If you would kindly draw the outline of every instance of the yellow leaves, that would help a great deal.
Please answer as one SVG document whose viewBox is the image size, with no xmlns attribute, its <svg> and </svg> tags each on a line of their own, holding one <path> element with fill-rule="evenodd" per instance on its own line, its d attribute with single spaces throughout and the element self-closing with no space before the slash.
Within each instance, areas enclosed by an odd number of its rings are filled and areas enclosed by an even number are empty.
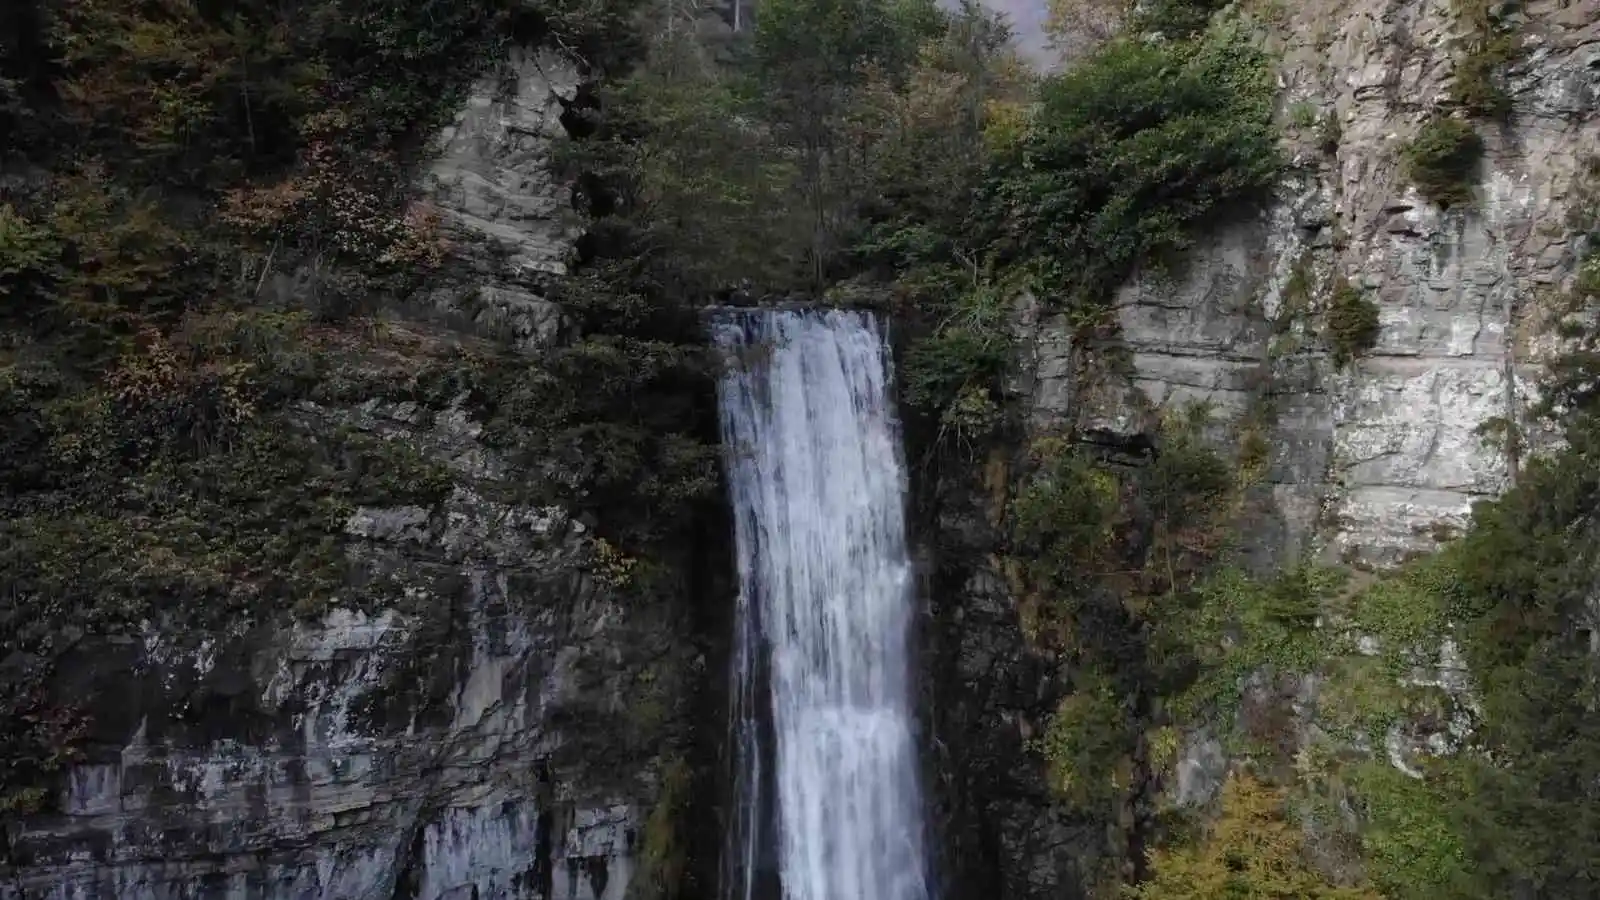
<svg viewBox="0 0 1600 900">
<path fill-rule="evenodd" d="M 313 145 L 319 142 L 325 144 L 348 132 L 356 123 L 347 109 L 338 105 L 326 109 L 315 111 L 304 117 L 299 125 L 300 134 Z"/>
<path fill-rule="evenodd" d="M 123 355 L 107 374 L 102 388 L 85 398 L 94 414 L 86 416 L 81 431 L 95 433 L 103 426 L 127 427 L 130 422 L 149 421 L 153 428 L 183 431 L 178 437 L 205 446 L 231 440 L 240 427 L 257 416 L 256 404 L 261 394 L 263 348 L 213 340 L 229 330 L 227 325 L 209 326 L 202 317 L 185 323 L 185 327 L 169 336 L 147 326 L 138 333 L 137 348 Z M 151 435 L 135 435 L 135 442 L 153 447 Z M 93 448 L 92 441 L 82 447 L 61 448 L 67 453 Z"/>
<path fill-rule="evenodd" d="M 590 572 L 600 584 L 614 590 L 624 590 L 631 585 L 638 563 L 637 559 L 629 556 L 614 544 L 602 537 L 594 539 L 591 545 L 591 555 Z"/>
<path fill-rule="evenodd" d="M 1173 774 L 1181 752 L 1183 740 L 1180 732 L 1175 726 L 1165 725 L 1149 731 L 1146 735 L 1149 765 L 1153 773 L 1164 778 Z"/>
<path fill-rule="evenodd" d="M 415 202 L 408 205 L 400 219 L 400 226 L 395 240 L 387 250 L 380 254 L 379 261 L 391 265 L 416 265 L 428 268 L 436 268 L 442 264 L 449 251 L 449 244 L 441 235 L 440 226 L 441 218 L 437 208 L 426 202 Z"/>
<path fill-rule="evenodd" d="M 1284 792 L 1246 774 L 1235 774 L 1224 784 L 1221 814 L 1200 845 L 1174 850 L 1159 850 L 1151 855 L 1151 878 L 1140 885 L 1123 889 L 1128 900 L 1360 900 L 1382 900 L 1382 895 L 1368 888 L 1334 886 L 1305 859 L 1303 827 L 1287 818 Z"/>
<path fill-rule="evenodd" d="M 1028 122 L 1028 109 L 1025 104 L 1008 100 L 994 99 L 985 103 L 983 134 L 985 144 L 990 153 L 1001 153 L 1020 144 L 1026 133 Z"/>
<path fill-rule="evenodd" d="M 113 396 L 118 403 L 137 405 L 174 391 L 183 379 L 181 372 L 183 367 L 171 346 L 162 335 L 152 329 L 145 329 L 141 335 L 145 348 L 143 353 L 127 356 L 109 376 L 108 381 Z"/>
<path fill-rule="evenodd" d="M 218 217 L 223 224 L 252 234 L 276 237 L 283 229 L 292 228 L 310 194 L 300 178 L 290 178 L 264 187 L 239 188 L 225 192 Z"/>
<path fill-rule="evenodd" d="M 232 190 L 225 194 L 219 212 L 221 223 L 265 241 L 309 241 L 348 256 L 356 264 L 434 268 L 443 264 L 450 247 L 440 234 L 440 216 L 436 209 L 427 203 L 412 203 L 399 213 L 391 211 L 391 204 L 365 181 L 353 174 L 328 143 L 314 140 L 303 156 L 301 172 L 276 183 Z M 322 122 L 330 126 L 338 117 Z"/>
</svg>

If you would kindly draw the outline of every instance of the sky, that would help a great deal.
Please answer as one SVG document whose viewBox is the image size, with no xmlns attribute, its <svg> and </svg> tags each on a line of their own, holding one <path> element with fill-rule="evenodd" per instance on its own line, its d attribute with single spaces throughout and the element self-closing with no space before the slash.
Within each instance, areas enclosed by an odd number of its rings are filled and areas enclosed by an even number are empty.
<svg viewBox="0 0 1600 900">
<path fill-rule="evenodd" d="M 1053 60 L 1046 46 L 1043 24 L 1046 16 L 1046 0 L 983 0 L 985 5 L 1006 14 L 1012 26 L 1019 48 L 1031 59 L 1044 66 Z"/>
</svg>

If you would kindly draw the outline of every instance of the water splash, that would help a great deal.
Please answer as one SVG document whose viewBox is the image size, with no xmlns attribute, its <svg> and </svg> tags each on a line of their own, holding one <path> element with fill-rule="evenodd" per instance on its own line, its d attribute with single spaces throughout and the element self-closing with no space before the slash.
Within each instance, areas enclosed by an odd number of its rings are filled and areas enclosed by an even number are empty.
<svg viewBox="0 0 1600 900">
<path fill-rule="evenodd" d="M 732 731 L 737 801 L 726 854 L 725 900 L 752 900 L 765 841 L 761 828 L 767 783 L 774 789 L 776 870 L 785 900 L 928 900 L 922 813 L 911 727 L 908 645 L 912 604 L 903 504 L 905 477 L 889 383 L 890 366 L 883 336 L 871 314 L 847 311 L 766 310 L 721 312 L 712 327 L 717 344 L 730 358 L 719 388 L 725 459 L 734 511 L 741 591 L 735 640 Z M 772 773 L 763 773 L 757 700 L 769 700 Z"/>
</svg>

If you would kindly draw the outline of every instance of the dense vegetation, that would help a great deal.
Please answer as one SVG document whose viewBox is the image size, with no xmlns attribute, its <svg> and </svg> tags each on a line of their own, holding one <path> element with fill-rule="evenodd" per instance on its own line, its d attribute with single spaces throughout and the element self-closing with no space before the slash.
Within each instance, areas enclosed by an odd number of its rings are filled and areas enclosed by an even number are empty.
<svg viewBox="0 0 1600 900">
<path fill-rule="evenodd" d="M 631 587 L 648 594 L 653 568 L 629 565 L 670 535 L 681 541 L 682 515 L 714 486 L 700 340 L 692 312 L 639 295 L 621 280 L 572 304 L 577 341 L 533 363 L 486 339 L 449 340 L 379 318 L 450 274 L 455 259 L 432 211 L 409 196 L 416 171 L 471 84 L 517 44 L 560 43 L 598 71 L 642 54 L 630 4 L 327 0 L 231 4 L 43 0 L 5 5 L 0 52 L 0 476 L 0 810 L 26 812 L 50 803 L 52 775 L 97 733 L 63 659 L 154 628 L 186 642 L 246 633 L 254 623 L 403 600 L 393 572 L 364 570 L 347 552 L 346 520 L 358 505 L 439 507 L 462 477 L 405 444 L 350 425 L 333 411 L 367 399 L 412 400 L 431 413 L 466 398 L 492 446 L 528 472 L 523 500 L 613 511 L 596 545 L 600 563 L 636 574 Z"/>
</svg>

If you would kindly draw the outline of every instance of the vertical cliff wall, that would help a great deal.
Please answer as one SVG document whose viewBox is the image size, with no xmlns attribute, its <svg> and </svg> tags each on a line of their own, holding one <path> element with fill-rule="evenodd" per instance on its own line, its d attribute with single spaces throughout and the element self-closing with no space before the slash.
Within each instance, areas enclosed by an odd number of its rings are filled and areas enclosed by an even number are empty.
<svg viewBox="0 0 1600 900">
<path fill-rule="evenodd" d="M 6 819 L 0 896 L 12 900 L 232 898 L 617 900 L 654 876 L 634 877 L 644 855 L 660 866 L 681 846 L 657 805 L 682 801 L 684 762 L 665 758 L 682 732 L 701 671 L 681 576 L 663 603 L 643 604 L 597 564 L 594 531 L 561 508 L 531 505 L 524 487 L 536 473 L 487 436 L 481 400 L 461 377 L 473 359 L 516 372 L 516 357 L 495 356 L 506 343 L 531 359 L 561 335 L 561 313 L 548 297 L 549 277 L 563 273 L 580 223 L 549 161 L 580 79 L 574 62 L 550 51 L 520 51 L 471 92 L 424 184 L 461 262 L 424 297 L 387 311 L 380 322 L 327 327 L 320 335 L 336 348 L 334 372 L 356 386 L 334 399 L 299 402 L 288 419 L 311 435 L 399 446 L 439 483 L 434 505 L 357 504 L 348 512 L 341 541 L 346 581 L 320 614 L 263 613 L 201 632 L 156 618 L 136 637 L 85 637 L 58 661 L 59 690 L 87 713 L 93 731 L 44 813 Z M 307 282 L 302 271 L 262 280 L 294 309 Z M 693 568 L 691 546 L 658 564 L 679 574 Z M 434 391 L 416 380 L 425 370 L 440 374 Z"/>
<path fill-rule="evenodd" d="M 930 702 L 939 731 L 951 878 L 965 891 L 1017 897 L 1074 896 L 1097 878 L 1087 851 L 1106 840 L 1102 828 L 1057 796 L 1038 754 L 1038 742 L 1071 677 L 1052 655 L 1039 653 L 1023 628 L 1023 593 L 1004 565 L 1004 511 L 1015 483 L 1016 446 L 1041 436 L 1070 433 L 1096 453 L 1135 467 L 1147 463 L 1164 415 L 1198 404 L 1211 408 L 1207 436 L 1231 459 L 1248 431 L 1270 452 L 1234 543 L 1255 566 L 1267 571 L 1304 557 L 1366 570 L 1386 568 L 1435 548 L 1467 523 L 1473 502 L 1502 492 L 1515 476 L 1518 455 L 1490 439 L 1505 422 L 1526 427 L 1539 367 L 1556 346 L 1553 321 L 1581 250 L 1566 221 L 1600 141 L 1600 5 L 1584 1 L 1488 5 L 1501 34 L 1514 34 L 1501 115 L 1467 116 L 1458 82 L 1475 76 L 1470 55 L 1482 39 L 1460 5 L 1438 0 L 1253 5 L 1252 13 L 1269 24 L 1292 163 L 1273 200 L 1260 214 L 1224 222 L 1167 272 L 1137 275 L 1116 294 L 1114 326 L 1089 337 L 1078 322 L 1021 297 L 1015 319 L 1025 431 L 986 459 L 970 460 L 924 486 L 933 606 L 939 645 L 934 680 L 946 693 Z M 1472 201 L 1443 207 L 1419 192 L 1408 172 L 1405 152 L 1426 124 L 1441 117 L 1469 118 L 1486 151 L 1470 178 Z M 1166 789 L 1184 806 L 1211 798 L 1228 762 L 1221 742 L 1192 734 Z M 1372 345 L 1346 359 L 1331 319 L 1337 296 L 1351 291 L 1375 304 L 1378 328 Z M 1302 713 L 1316 686 L 1310 680 L 1280 699 Z M 1461 671 L 1436 674 L 1459 690 Z"/>
<path fill-rule="evenodd" d="M 1473 500 L 1499 493 L 1509 478 L 1507 455 L 1476 432 L 1492 419 L 1522 420 L 1540 354 L 1549 350 L 1551 302 L 1572 273 L 1577 253 L 1564 223 L 1578 179 L 1600 136 L 1600 7 L 1587 3 L 1529 2 L 1505 20 L 1521 44 L 1507 74 L 1509 115 L 1475 123 L 1487 147 L 1471 203 L 1444 210 L 1421 195 L 1405 176 L 1403 150 L 1433 114 L 1452 112 L 1451 91 L 1472 27 L 1446 2 L 1387 2 L 1342 6 L 1314 3 L 1286 4 L 1274 25 L 1294 165 L 1276 203 L 1257 220 L 1229 225 L 1192 255 L 1176 278 L 1139 278 L 1119 293 L 1119 333 L 1111 346 L 1075 346 L 1061 320 L 1029 320 L 1034 422 L 1074 421 L 1087 429 L 1127 435 L 1149 428 L 1159 407 L 1202 401 L 1216 405 L 1219 422 L 1238 421 L 1265 398 L 1273 405 L 1271 484 L 1280 522 L 1268 542 L 1290 552 L 1325 547 L 1342 559 L 1384 565 L 1430 547 L 1464 522 Z M 1380 314 L 1376 345 L 1348 366 L 1335 365 L 1326 312 L 1337 277 L 1369 294 Z M 1120 353 L 1132 367 L 1119 373 L 1104 360 Z"/>
</svg>

